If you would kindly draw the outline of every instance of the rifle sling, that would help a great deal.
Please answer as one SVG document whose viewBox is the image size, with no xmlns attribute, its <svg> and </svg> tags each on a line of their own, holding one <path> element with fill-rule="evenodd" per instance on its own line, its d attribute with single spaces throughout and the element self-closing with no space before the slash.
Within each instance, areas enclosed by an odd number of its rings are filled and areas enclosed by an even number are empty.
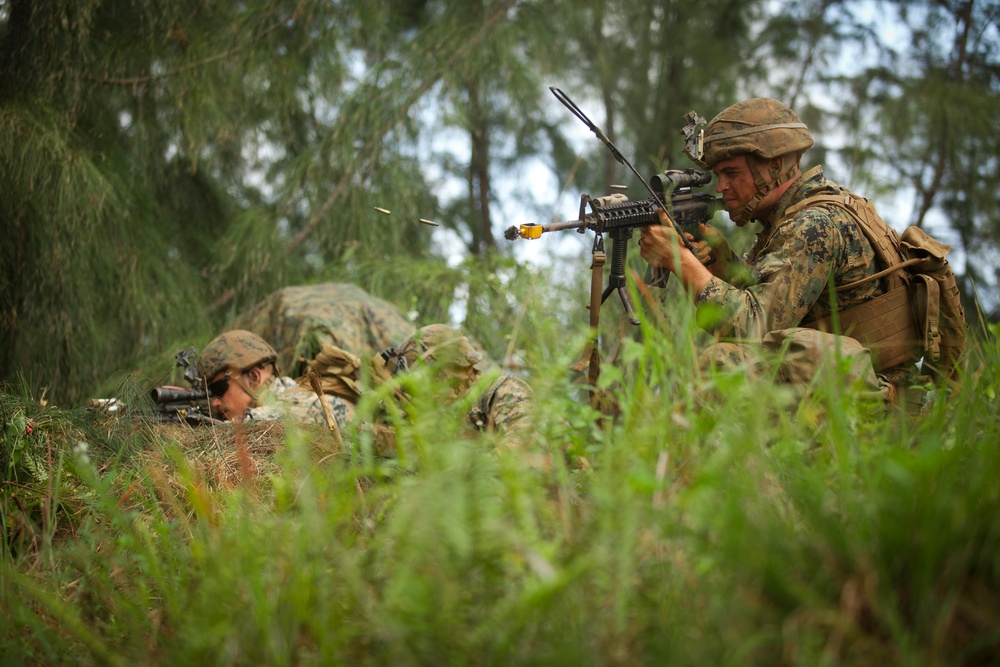
<svg viewBox="0 0 1000 667">
<path fill-rule="evenodd" d="M 872 275 L 835 288 L 835 292 L 842 292 L 872 281 L 879 279 L 889 274 L 913 265 L 923 261 L 923 258 L 912 258 L 893 266 L 889 267 Z"/>
<path fill-rule="evenodd" d="M 584 368 L 588 368 L 588 378 L 591 388 L 591 402 L 596 401 L 596 385 L 599 374 L 600 364 L 600 354 L 597 343 L 603 288 L 603 267 L 606 261 L 606 252 L 594 249 L 591 268 L 592 272 L 591 288 L 589 310 L 589 321 L 592 332 L 592 337 L 580 358 L 571 368 L 580 373 Z"/>
</svg>

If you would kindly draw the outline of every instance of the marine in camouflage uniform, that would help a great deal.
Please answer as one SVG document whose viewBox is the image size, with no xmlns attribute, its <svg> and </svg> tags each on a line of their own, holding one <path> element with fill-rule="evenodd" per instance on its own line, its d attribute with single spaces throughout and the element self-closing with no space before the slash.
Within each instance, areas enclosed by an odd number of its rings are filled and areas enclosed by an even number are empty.
<svg viewBox="0 0 1000 667">
<path fill-rule="evenodd" d="M 689 153 L 700 166 L 715 171 L 726 208 L 738 227 L 755 220 L 763 225 L 751 250 L 740 260 L 735 257 L 716 231 L 704 226 L 717 258 L 712 266 L 705 242 L 695 242 L 697 257 L 681 245 L 679 266 L 673 267 L 677 234 L 665 213 L 661 213 L 662 225 L 643 229 L 640 244 L 642 255 L 648 262 L 676 272 L 706 316 L 707 328 L 720 339 L 737 340 L 710 345 L 702 354 L 702 366 L 731 367 L 759 364 L 755 343 L 776 350 L 792 341 L 792 348 L 814 348 L 814 360 L 825 350 L 843 349 L 856 361 L 854 377 L 889 401 L 895 394 L 894 383 L 874 373 L 867 351 L 854 339 L 807 329 L 810 324 L 829 315 L 833 305 L 839 313 L 879 296 L 884 291 L 879 279 L 862 281 L 878 273 L 876 254 L 864 231 L 844 208 L 806 201 L 817 195 L 842 193 L 837 185 L 826 179 L 820 166 L 802 174 L 798 164 L 803 152 L 814 144 L 807 127 L 790 108 L 774 100 L 756 98 L 733 105 L 714 118 L 703 133 L 703 153 L 693 144 Z M 835 303 L 830 302 L 830 285 L 846 286 L 859 280 L 863 283 L 835 293 Z M 800 370 L 814 364 L 803 363 L 798 372 L 790 371 L 786 380 L 808 382 Z M 907 370 L 891 373 L 898 380 Z"/>
<path fill-rule="evenodd" d="M 286 376 L 281 376 L 277 364 L 277 354 L 273 347 L 255 333 L 243 330 L 227 331 L 215 339 L 202 351 L 197 363 L 198 375 L 212 393 L 211 404 L 213 412 L 229 419 L 244 419 L 267 420 L 291 419 L 304 423 L 327 425 L 325 412 L 319 395 Z M 324 394 L 323 398 L 342 431 L 353 418 L 355 409 L 353 404 L 336 395 Z M 225 380 L 225 391 L 211 390 L 218 380 Z"/>
<path fill-rule="evenodd" d="M 422 328 L 398 347 L 385 349 L 372 360 L 373 376 L 376 382 L 386 381 L 394 375 L 427 364 L 433 364 L 452 386 L 448 398 L 449 402 L 465 396 L 481 377 L 487 360 L 465 335 L 444 324 L 434 324 Z M 527 416 L 530 410 L 531 388 L 525 381 L 515 376 L 503 375 L 495 379 L 466 414 L 466 424 L 473 430 L 500 433 L 508 446 L 519 446 L 528 426 Z M 392 443 L 381 443 L 382 455 L 391 455 Z"/>
<path fill-rule="evenodd" d="M 277 351 L 277 365 L 292 377 L 299 377 L 305 363 L 315 357 L 326 344 L 365 358 L 412 335 L 415 327 L 391 304 L 370 294 L 353 284 L 325 283 L 312 285 L 286 287 L 275 292 L 235 319 L 231 328 L 251 331 L 271 342 Z"/>
<path fill-rule="evenodd" d="M 729 267 L 734 276 L 744 276 L 745 284 L 737 277 L 732 284 L 714 275 L 698 296 L 696 302 L 720 308 L 722 315 L 713 328 L 721 337 L 760 340 L 769 332 L 797 326 L 805 319 L 820 319 L 830 314 L 829 281 L 831 274 L 836 285 L 845 285 L 876 274 L 875 254 L 863 231 L 845 211 L 834 206 L 808 207 L 777 226 L 789 207 L 815 194 L 837 191 L 837 186 L 825 178 L 821 167 L 815 167 L 796 182 L 761 221 L 763 228 L 750 251 L 743 257 L 744 271 L 738 266 Z M 837 311 L 841 311 L 879 295 L 883 291 L 877 279 L 836 294 Z"/>
<path fill-rule="evenodd" d="M 289 418 L 307 424 L 327 425 L 326 416 L 318 395 L 313 391 L 302 386 L 289 376 L 273 377 L 261 397 L 259 406 L 250 408 L 247 412 L 247 418 L 257 420 L 277 420 Z M 323 397 L 336 421 L 339 430 L 344 431 L 353 420 L 355 413 L 355 405 L 338 396 L 324 393 Z"/>
</svg>

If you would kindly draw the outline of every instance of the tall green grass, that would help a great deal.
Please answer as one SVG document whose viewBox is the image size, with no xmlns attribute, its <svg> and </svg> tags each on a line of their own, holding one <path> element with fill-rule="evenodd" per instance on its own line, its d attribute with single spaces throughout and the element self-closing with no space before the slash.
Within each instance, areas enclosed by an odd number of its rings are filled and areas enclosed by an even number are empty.
<svg viewBox="0 0 1000 667">
<path fill-rule="evenodd" d="M 595 413 L 578 378 L 565 370 L 580 355 L 586 332 L 544 332 L 524 344 L 535 401 L 531 435 L 515 450 L 491 434 L 461 436 L 464 404 L 443 408 L 443 388 L 422 372 L 405 381 L 413 402 L 400 422 L 397 461 L 378 460 L 361 433 L 352 451 L 333 452 L 316 432 L 288 426 L 270 466 L 236 484 L 216 484 L 198 464 L 213 447 L 84 413 L 39 408 L 13 390 L 2 394 L 5 424 L 18 412 L 37 422 L 29 446 L 46 473 L 38 476 L 6 455 L 14 436 L 6 434 L 0 514 L 6 537 L 0 557 L 0 664 L 299 665 L 360 664 L 409 665 L 993 665 L 1000 650 L 1000 465 L 997 391 L 1000 386 L 1000 354 L 994 330 L 975 343 L 962 386 L 948 401 L 940 394 L 921 417 L 883 411 L 831 374 L 805 399 L 788 388 L 740 373 L 703 374 L 697 370 L 697 344 L 689 320 L 660 327 L 651 311 L 640 331 L 602 371 L 601 388 L 614 397 L 615 417 Z M 374 396 L 359 407 L 369 417 L 378 406 Z"/>
</svg>

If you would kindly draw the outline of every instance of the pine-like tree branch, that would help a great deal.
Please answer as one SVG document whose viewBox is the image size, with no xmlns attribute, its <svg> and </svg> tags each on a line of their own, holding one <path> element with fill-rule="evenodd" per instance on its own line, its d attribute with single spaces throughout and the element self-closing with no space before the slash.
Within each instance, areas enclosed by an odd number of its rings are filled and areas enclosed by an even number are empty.
<svg viewBox="0 0 1000 667">
<path fill-rule="evenodd" d="M 507 0 L 498 5 L 474 36 L 467 40 L 430 76 L 424 79 L 421 83 L 403 102 L 375 134 L 356 154 L 363 156 L 372 154 L 384 135 L 399 124 L 414 104 L 470 51 L 477 47 L 500 18 L 515 4 L 517 0 Z M 333 190 L 320 207 L 310 217 L 304 226 L 284 248 L 285 256 L 290 255 L 314 232 L 326 214 L 346 191 L 362 160 L 358 160 L 348 167 Z"/>
</svg>

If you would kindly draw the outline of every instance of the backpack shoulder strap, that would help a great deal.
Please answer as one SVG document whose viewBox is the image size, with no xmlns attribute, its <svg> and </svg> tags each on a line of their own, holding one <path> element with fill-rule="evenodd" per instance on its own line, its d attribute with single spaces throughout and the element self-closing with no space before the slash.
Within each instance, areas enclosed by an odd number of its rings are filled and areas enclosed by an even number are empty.
<svg viewBox="0 0 1000 667">
<path fill-rule="evenodd" d="M 909 275 L 902 270 L 905 257 L 898 234 L 879 217 L 869 200 L 858 196 L 841 187 L 840 192 L 819 194 L 809 197 L 789 207 L 786 211 L 782 222 L 809 207 L 820 205 L 832 205 L 846 211 L 859 226 L 875 252 L 881 270 L 872 276 L 846 286 L 839 287 L 838 291 L 855 287 L 859 284 L 884 277 L 886 292 L 909 283 Z"/>
</svg>

